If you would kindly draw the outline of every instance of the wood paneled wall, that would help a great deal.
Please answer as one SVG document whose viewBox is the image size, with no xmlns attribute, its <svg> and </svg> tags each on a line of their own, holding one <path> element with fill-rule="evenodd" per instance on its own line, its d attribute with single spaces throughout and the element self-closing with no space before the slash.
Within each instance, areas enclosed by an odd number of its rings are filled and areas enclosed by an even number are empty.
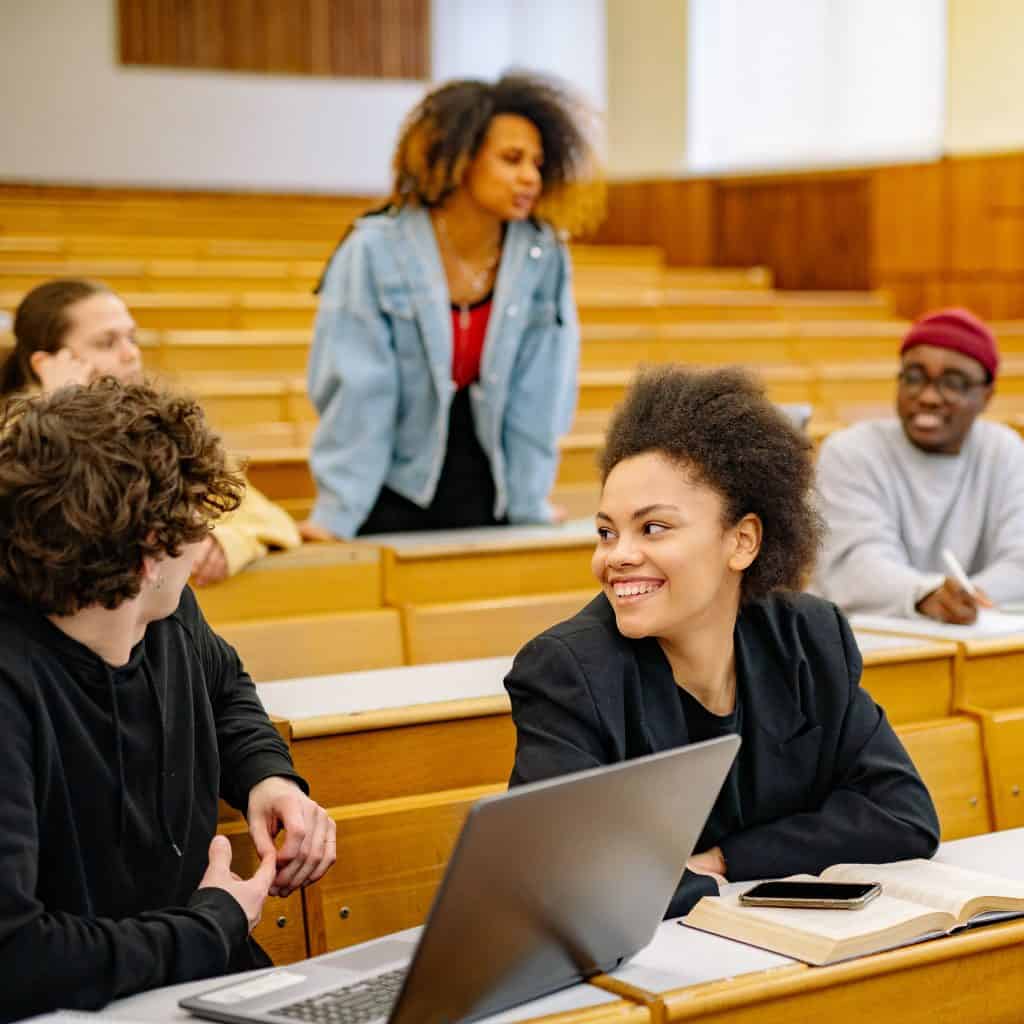
<svg viewBox="0 0 1024 1024">
<path fill-rule="evenodd" d="M 121 63 L 169 67 L 332 76 L 421 79 L 429 76 L 429 0 L 119 0 L 119 41 Z"/>
<path fill-rule="evenodd" d="M 697 266 L 771 266 L 780 287 L 794 289 L 862 289 L 870 287 L 870 253 L 866 228 L 870 199 L 869 180 L 863 173 L 648 181 L 612 184 L 609 189 L 609 214 L 596 239 L 605 242 L 659 244 L 665 249 L 669 264 Z"/>
<path fill-rule="evenodd" d="M 896 311 L 907 317 L 940 305 L 963 304 L 993 319 L 1024 317 L 1024 153 L 1008 154 L 844 171 L 733 178 L 612 183 L 609 193 L 609 217 L 598 234 L 597 241 L 662 244 L 670 263 L 678 265 L 765 265 L 772 268 L 778 287 L 838 289 L 884 288 L 892 294 Z"/>
</svg>

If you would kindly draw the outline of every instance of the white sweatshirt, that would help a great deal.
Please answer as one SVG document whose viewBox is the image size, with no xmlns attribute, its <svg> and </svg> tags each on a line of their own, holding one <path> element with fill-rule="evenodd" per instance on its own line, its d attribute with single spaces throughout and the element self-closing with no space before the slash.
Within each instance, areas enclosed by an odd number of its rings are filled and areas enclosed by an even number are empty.
<svg viewBox="0 0 1024 1024">
<path fill-rule="evenodd" d="M 959 455 L 928 454 L 909 442 L 898 419 L 864 422 L 830 436 L 821 448 L 817 469 L 818 492 L 828 532 L 811 589 L 847 611 L 909 616 L 920 599 L 938 587 L 947 574 L 940 552 L 947 546 L 956 555 L 972 581 L 997 603 L 1024 600 L 1024 442 L 1008 427 L 982 420 L 975 421 Z"/>
</svg>

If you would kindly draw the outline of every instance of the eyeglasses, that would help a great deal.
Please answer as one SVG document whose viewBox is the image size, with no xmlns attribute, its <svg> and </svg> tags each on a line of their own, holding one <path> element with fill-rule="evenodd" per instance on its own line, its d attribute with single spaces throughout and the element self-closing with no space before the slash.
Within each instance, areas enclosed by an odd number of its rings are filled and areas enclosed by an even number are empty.
<svg viewBox="0 0 1024 1024">
<path fill-rule="evenodd" d="M 945 371 L 936 377 L 930 377 L 921 367 L 911 366 L 902 371 L 896 376 L 901 388 L 908 397 L 915 397 L 922 393 L 928 385 L 933 385 L 942 399 L 953 402 L 964 400 L 974 388 L 988 386 L 989 380 L 973 380 L 965 374 L 954 370 Z"/>
</svg>

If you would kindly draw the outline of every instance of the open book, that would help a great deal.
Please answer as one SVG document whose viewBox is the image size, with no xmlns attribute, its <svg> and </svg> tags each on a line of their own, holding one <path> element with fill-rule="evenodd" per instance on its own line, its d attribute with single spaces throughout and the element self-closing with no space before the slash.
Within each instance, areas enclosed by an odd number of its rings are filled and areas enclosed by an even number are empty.
<svg viewBox="0 0 1024 1024">
<path fill-rule="evenodd" d="M 880 882 L 883 894 L 859 910 L 753 907 L 739 903 L 739 895 L 756 883 L 737 884 L 718 897 L 703 897 L 683 921 L 688 926 L 780 953 L 815 965 L 823 965 L 895 947 L 956 930 L 991 912 L 1024 913 L 1024 883 L 923 859 L 880 865 L 835 865 L 822 872 L 820 880 L 835 882 Z M 793 876 L 811 881 L 811 876 Z"/>
</svg>

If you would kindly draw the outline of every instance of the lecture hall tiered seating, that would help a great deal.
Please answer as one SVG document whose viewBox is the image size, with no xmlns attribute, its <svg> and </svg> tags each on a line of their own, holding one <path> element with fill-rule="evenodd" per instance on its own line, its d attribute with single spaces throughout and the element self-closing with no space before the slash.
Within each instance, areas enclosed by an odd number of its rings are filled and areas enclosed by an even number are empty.
<svg viewBox="0 0 1024 1024">
<path fill-rule="evenodd" d="M 338 821 L 343 868 L 306 892 L 269 904 L 258 934 L 280 963 L 421 922 L 464 815 L 474 798 L 505 786 L 515 738 L 501 681 L 514 651 L 529 637 L 578 609 L 594 592 L 589 570 L 592 529 L 568 526 L 313 546 L 268 557 L 232 580 L 199 593 L 208 618 L 241 652 L 317 796 Z M 344 226 L 371 200 L 117 193 L 0 189 L 0 310 L 12 310 L 26 288 L 55 275 L 96 276 L 123 293 L 139 324 L 147 363 L 197 393 L 231 446 L 247 458 L 251 480 L 301 518 L 314 495 L 305 455 L 314 418 L 302 380 L 315 304 L 311 289 Z M 564 442 L 555 499 L 577 516 L 589 516 L 597 496 L 595 461 L 606 419 L 638 363 L 675 360 L 705 365 L 741 363 L 757 368 L 777 401 L 810 404 L 815 435 L 889 406 L 896 349 L 906 323 L 892 315 L 885 294 L 778 292 L 764 268 L 669 268 L 653 246 L 580 246 L 573 249 L 583 340 L 577 421 Z M 866 686 L 886 708 L 937 798 L 945 840 L 1024 824 L 1024 708 L 1018 691 L 1024 638 L 966 644 L 861 633 Z M 1024 425 L 1024 323 L 996 324 L 1006 360 L 993 415 Z M 250 852 L 243 821 L 225 809 L 223 824 L 245 869 Z"/>
</svg>

